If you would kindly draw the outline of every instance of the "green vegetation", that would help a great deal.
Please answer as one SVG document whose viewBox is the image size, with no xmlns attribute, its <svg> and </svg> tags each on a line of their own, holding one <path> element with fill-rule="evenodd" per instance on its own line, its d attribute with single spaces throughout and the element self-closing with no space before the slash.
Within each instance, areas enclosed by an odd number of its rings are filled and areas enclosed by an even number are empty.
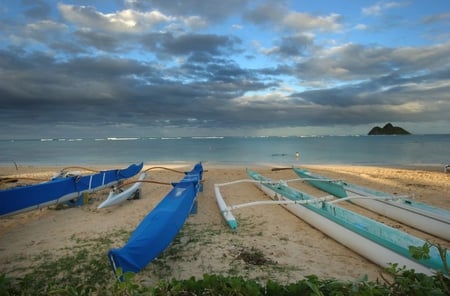
<svg viewBox="0 0 450 296">
<path fill-rule="evenodd" d="M 393 265 L 382 276 L 382 281 L 372 282 L 365 277 L 352 281 L 343 281 L 335 279 L 321 279 L 314 275 L 308 276 L 293 283 L 280 283 L 270 279 L 259 278 L 253 279 L 246 276 L 242 269 L 267 268 L 271 273 L 287 273 L 291 267 L 277 264 L 256 247 L 236 246 L 233 254 L 229 255 L 232 259 L 229 270 L 222 274 L 213 273 L 205 274 L 200 278 L 161 280 L 154 284 L 144 284 L 138 275 L 126 273 L 123 282 L 117 282 L 110 268 L 106 253 L 114 244 L 111 238 L 119 239 L 121 244 L 126 240 L 130 233 L 120 230 L 114 233 L 106 234 L 94 239 L 83 239 L 72 237 L 75 246 L 62 250 L 63 255 L 53 259 L 54 254 L 45 253 L 33 258 L 26 268 L 10 270 L 0 276 L 0 295 L 203 295 L 450 295 L 450 279 L 440 272 L 433 276 L 428 276 Z M 214 227 L 199 230 L 198 234 L 191 225 L 186 225 L 169 248 L 145 270 L 157 275 L 161 278 L 167 278 L 173 275 L 173 263 L 180 261 L 185 264 L 196 259 L 195 246 L 205 246 L 211 243 L 219 233 Z M 423 246 L 410 248 L 410 252 L 417 258 L 426 258 L 432 244 L 428 242 Z M 181 250 L 193 251 L 190 256 L 181 256 Z M 30 258 L 15 258 L 23 262 L 29 262 Z M 12 278 L 8 273 L 22 274 Z M 209 233 L 204 239 L 200 239 L 201 234 Z M 446 250 L 438 245 L 442 255 Z"/>
</svg>

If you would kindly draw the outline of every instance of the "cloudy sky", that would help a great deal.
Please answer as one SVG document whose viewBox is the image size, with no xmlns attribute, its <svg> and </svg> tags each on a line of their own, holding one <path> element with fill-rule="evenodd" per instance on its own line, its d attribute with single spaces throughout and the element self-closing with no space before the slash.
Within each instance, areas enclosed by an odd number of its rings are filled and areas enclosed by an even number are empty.
<svg viewBox="0 0 450 296">
<path fill-rule="evenodd" d="M 299 0 L 293 1 L 271 0 L 252 1 L 248 0 L 109 0 L 59 0 L 5 0 L 0 5 L 0 138 L 144 136 L 163 136 L 365 134 L 374 126 L 391 122 L 415 133 L 450 133 L 450 2 L 443 0 L 362 1 L 358 0 Z"/>
</svg>

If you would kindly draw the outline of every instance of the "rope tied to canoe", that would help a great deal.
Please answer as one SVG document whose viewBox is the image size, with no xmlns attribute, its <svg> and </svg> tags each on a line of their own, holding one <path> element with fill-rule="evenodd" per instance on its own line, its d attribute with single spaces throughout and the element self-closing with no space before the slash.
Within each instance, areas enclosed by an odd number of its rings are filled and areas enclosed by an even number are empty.
<svg viewBox="0 0 450 296">
<path fill-rule="evenodd" d="M 0 179 L 0 184 L 10 183 L 20 181 L 22 180 L 29 181 L 45 182 L 49 180 L 47 179 L 42 178 L 26 177 L 7 177 Z"/>
<path fill-rule="evenodd" d="M 62 169 L 61 170 L 62 173 L 67 171 L 70 170 L 77 169 L 85 171 L 88 171 L 96 173 L 100 172 L 100 170 L 97 170 L 85 167 L 77 166 L 68 166 L 70 167 L 66 167 Z"/>
<path fill-rule="evenodd" d="M 159 166 L 154 166 L 156 167 L 151 167 L 143 171 L 146 172 L 147 172 L 151 170 L 160 169 L 171 171 L 177 173 L 185 174 L 184 173 L 186 172 L 182 171 L 181 171 L 165 167 Z"/>
<path fill-rule="evenodd" d="M 149 180 L 134 180 L 130 181 L 124 182 L 119 185 L 115 186 L 113 190 L 115 191 L 120 189 L 125 186 L 137 183 L 148 183 L 171 186 L 173 184 L 170 182 L 164 182 Z M 152 170 L 160 169 L 169 171 L 182 174 L 185 174 L 185 172 L 161 166 L 154 166 L 156 167 L 151 167 L 143 171 L 145 173 Z M 204 182 L 201 179 L 200 182 Z"/>
<path fill-rule="evenodd" d="M 139 180 L 133 180 L 121 183 L 121 184 L 114 186 L 114 191 L 119 190 L 125 186 L 137 183 L 148 183 L 171 186 L 174 183 L 170 182 L 163 182 L 151 180 L 141 180 L 137 179 Z M 156 166 L 148 168 L 145 170 L 141 172 L 146 173 L 152 170 L 157 170 L 157 169 L 170 171 L 173 172 L 181 174 L 186 174 L 186 172 L 162 166 Z M 204 181 L 203 180 L 199 180 L 199 182 L 203 183 Z"/>
<path fill-rule="evenodd" d="M 151 183 L 155 184 L 172 186 L 173 183 L 171 182 L 163 182 L 151 180 L 133 180 L 131 181 L 124 182 L 121 184 L 116 186 L 115 185 L 113 190 L 115 191 L 120 189 L 125 186 L 137 183 Z M 198 181 L 203 183 L 203 180 Z"/>
<path fill-rule="evenodd" d="M 5 177 L 0 179 L 0 184 L 9 183 L 20 181 L 28 181 L 43 182 L 47 182 L 52 180 L 47 178 L 26 177 L 18 176 L 16 177 Z M 61 169 L 60 173 L 54 177 L 63 176 L 70 169 L 79 169 L 94 172 L 100 172 L 97 170 L 95 170 L 87 168 L 75 166 L 71 166 L 73 167 L 68 167 Z M 74 182 L 78 182 L 81 176 L 77 174 L 77 178 Z"/>
<path fill-rule="evenodd" d="M 123 187 L 129 185 L 137 183 L 150 183 L 163 185 L 167 185 L 171 186 L 173 184 L 168 182 L 164 182 L 149 180 L 132 180 L 130 181 L 124 182 L 118 185 L 114 186 L 114 191 L 119 190 Z M 151 167 L 143 171 L 143 173 L 145 173 L 149 171 L 159 169 L 171 171 L 177 173 L 179 173 L 184 174 L 185 172 L 160 166 L 154 166 L 156 167 Z"/>
</svg>

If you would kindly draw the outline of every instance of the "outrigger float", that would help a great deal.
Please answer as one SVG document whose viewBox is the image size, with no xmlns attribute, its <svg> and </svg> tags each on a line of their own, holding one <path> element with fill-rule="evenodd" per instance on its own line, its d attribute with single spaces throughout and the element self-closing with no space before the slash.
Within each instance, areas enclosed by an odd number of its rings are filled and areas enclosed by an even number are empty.
<svg viewBox="0 0 450 296">
<path fill-rule="evenodd" d="M 404 232 L 374 220 L 338 206 L 337 203 L 347 200 L 360 199 L 383 199 L 388 200 L 393 197 L 364 196 L 350 197 L 339 199 L 329 196 L 321 198 L 316 198 L 298 190 L 288 187 L 287 182 L 295 180 L 279 181 L 274 181 L 248 169 L 246 170 L 251 179 L 241 180 L 219 184 L 215 184 L 215 192 L 217 203 L 223 217 L 232 229 L 236 229 L 238 224 L 232 212 L 236 209 L 247 206 L 274 204 L 280 204 L 292 213 L 338 242 L 358 253 L 369 260 L 382 267 L 388 267 L 392 264 L 396 263 L 409 269 L 413 269 L 417 272 L 433 276 L 438 270 L 447 273 L 438 249 L 431 245 L 429 253 L 430 259 L 414 259 L 409 251 L 410 246 L 419 247 L 424 245 L 426 241 Z M 238 184 L 245 182 L 252 182 L 273 200 L 256 201 L 238 205 L 228 206 L 220 192 L 220 187 L 229 185 Z M 450 255 L 446 252 L 446 265 L 450 267 Z"/>
<path fill-rule="evenodd" d="M 128 188 L 122 191 L 115 186 L 111 189 L 107 199 L 101 203 L 98 207 L 98 209 L 104 208 L 119 204 L 120 203 L 126 200 L 133 198 L 133 196 L 139 195 L 140 189 L 143 181 L 146 177 L 146 173 L 144 171 L 140 176 L 138 180 L 134 182 L 134 184 Z"/>
</svg>

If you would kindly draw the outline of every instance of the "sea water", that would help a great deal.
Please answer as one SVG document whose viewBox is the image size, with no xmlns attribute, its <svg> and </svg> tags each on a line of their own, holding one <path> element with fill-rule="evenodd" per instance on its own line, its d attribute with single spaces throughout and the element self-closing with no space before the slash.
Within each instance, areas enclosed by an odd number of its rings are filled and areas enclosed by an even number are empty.
<svg viewBox="0 0 450 296">
<path fill-rule="evenodd" d="M 148 163 L 171 163 L 203 161 L 205 163 L 246 165 L 259 163 L 296 164 L 334 164 L 416 166 L 424 165 L 441 166 L 450 163 L 450 134 L 440 135 L 369 136 L 322 136 L 288 137 L 187 137 L 161 138 L 146 137 L 138 138 L 73 139 L 56 139 L 0 140 L 0 165 L 64 165 L 87 164 L 94 165 L 121 164 L 141 162 Z M 300 154 L 296 160 L 296 152 Z"/>
</svg>

